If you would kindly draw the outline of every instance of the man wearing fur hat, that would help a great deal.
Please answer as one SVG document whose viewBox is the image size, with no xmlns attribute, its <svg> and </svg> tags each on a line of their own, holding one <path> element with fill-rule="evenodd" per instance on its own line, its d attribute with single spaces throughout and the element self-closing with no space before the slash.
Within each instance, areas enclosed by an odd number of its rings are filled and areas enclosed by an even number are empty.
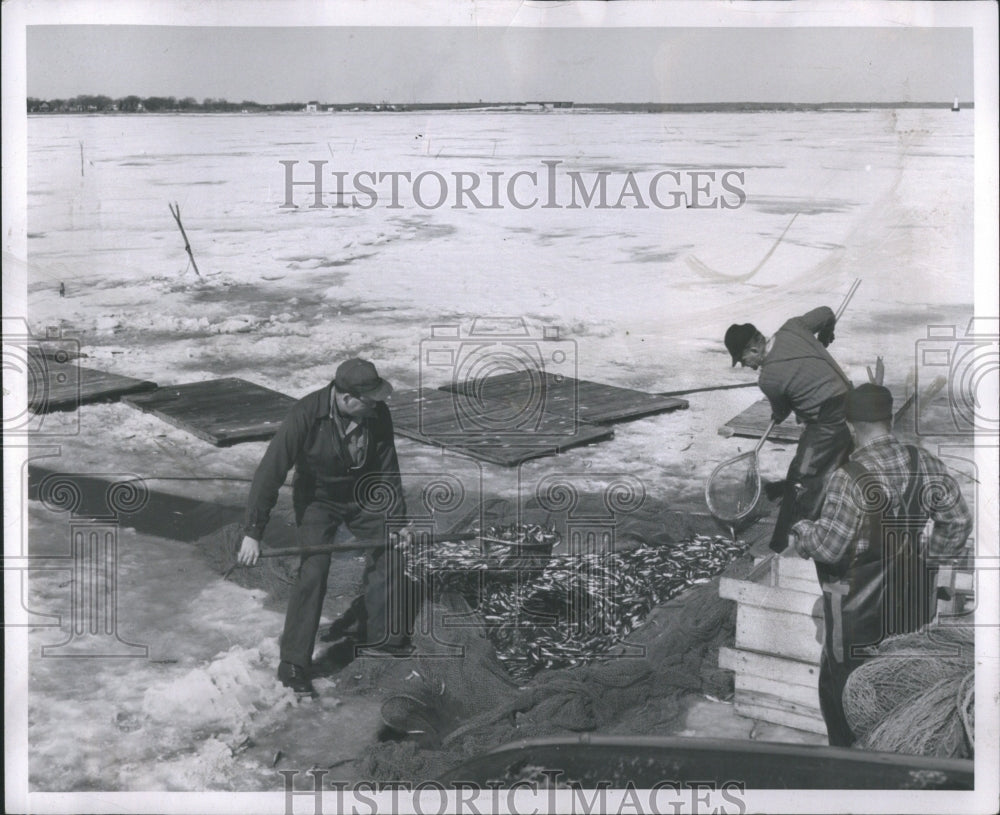
<svg viewBox="0 0 1000 815">
<path fill-rule="evenodd" d="M 844 714 L 842 695 L 849 674 L 865 660 L 865 647 L 876 645 L 887 636 L 915 632 L 934 617 L 936 602 L 936 569 L 943 559 L 960 554 L 972 530 L 972 517 L 956 482 L 939 459 L 919 447 L 901 444 L 891 433 L 892 397 L 887 388 L 867 383 L 850 392 L 847 398 L 847 419 L 853 431 L 856 447 L 848 462 L 831 476 L 819 520 L 799 520 L 791 530 L 796 552 L 816 563 L 823 595 L 825 632 L 819 679 L 819 698 L 831 745 L 850 746 L 855 739 Z M 928 537 L 924 530 L 930 518 L 934 526 Z"/>
<path fill-rule="evenodd" d="M 393 387 L 379 376 L 373 363 L 357 358 L 344 361 L 337 369 L 333 382 L 296 402 L 266 450 L 252 481 L 238 563 L 252 566 L 259 558 L 261 538 L 289 470 L 294 466 L 293 498 L 298 540 L 303 547 L 329 545 L 342 522 L 359 539 L 376 545 L 365 566 L 364 592 L 339 621 L 344 629 L 356 623 L 359 642 L 399 650 L 404 649 L 412 623 L 412 593 L 387 530 L 387 517 L 404 518 L 405 506 L 390 414 L 385 402 Z M 289 600 L 280 647 L 279 680 L 299 693 L 311 693 L 310 666 L 331 564 L 330 553 L 302 555 L 298 577 Z M 375 494 L 392 497 L 387 508 L 377 512 L 363 498 Z"/>
<path fill-rule="evenodd" d="M 787 548 L 789 530 L 796 520 L 817 517 L 821 505 L 825 479 L 850 453 L 851 439 L 845 420 L 846 395 L 853 385 L 826 349 L 833 342 L 836 318 L 832 310 L 824 306 L 786 321 L 774 336 L 768 340 L 753 324 L 733 324 L 727 330 L 724 341 L 734 364 L 760 371 L 758 385 L 770 403 L 773 421 L 780 424 L 792 413 L 805 426 L 781 491 L 781 504 L 770 547 L 779 553 Z"/>
</svg>

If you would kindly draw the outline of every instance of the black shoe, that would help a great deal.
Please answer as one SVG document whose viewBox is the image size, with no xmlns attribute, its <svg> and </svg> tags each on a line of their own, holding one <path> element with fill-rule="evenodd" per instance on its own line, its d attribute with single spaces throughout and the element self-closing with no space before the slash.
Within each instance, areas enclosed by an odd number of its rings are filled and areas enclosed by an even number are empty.
<svg viewBox="0 0 1000 815">
<path fill-rule="evenodd" d="M 356 641 L 350 637 L 344 637 L 334 644 L 328 647 L 319 658 L 314 660 L 311 673 L 315 677 L 328 677 L 340 671 L 354 660 L 356 656 Z"/>
<path fill-rule="evenodd" d="M 314 688 L 304 668 L 289 662 L 282 661 L 279 665 L 277 676 L 284 686 L 290 688 L 297 694 L 303 694 L 316 695 Z"/>
</svg>

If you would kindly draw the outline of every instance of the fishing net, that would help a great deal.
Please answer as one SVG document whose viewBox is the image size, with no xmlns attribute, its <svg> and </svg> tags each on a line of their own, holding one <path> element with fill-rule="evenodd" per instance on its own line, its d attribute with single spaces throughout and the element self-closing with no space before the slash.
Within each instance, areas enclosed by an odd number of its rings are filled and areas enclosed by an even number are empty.
<svg viewBox="0 0 1000 815">
<path fill-rule="evenodd" d="M 875 656 L 856 669 L 849 677 L 843 695 L 845 715 L 861 746 L 867 749 L 910 754 L 964 758 L 973 755 L 973 712 L 974 706 L 973 633 L 971 628 L 935 627 L 920 633 L 891 638 L 880 645 Z"/>
<path fill-rule="evenodd" d="M 415 637 L 418 656 L 403 660 L 359 660 L 353 664 L 353 681 L 383 694 L 383 719 L 400 740 L 386 740 L 370 747 L 363 760 L 364 777 L 421 777 L 413 773 L 440 773 L 464 759 L 517 739 L 591 731 L 660 736 L 676 727 L 683 712 L 682 696 L 692 692 L 724 697 L 732 695 L 732 674 L 717 667 L 718 647 L 732 640 L 735 623 L 735 604 L 718 596 L 718 579 L 713 579 L 653 608 L 633 634 L 600 654 L 588 655 L 567 667 L 541 670 L 528 660 L 527 678 L 513 679 L 510 669 L 513 659 L 500 659 L 489 624 L 461 595 L 454 591 L 435 598 L 421 613 L 435 622 Z M 448 617 L 462 619 L 462 625 L 447 624 Z"/>
<path fill-rule="evenodd" d="M 705 500 L 710 511 L 717 519 L 734 524 L 739 523 L 753 516 L 760 506 L 763 492 L 756 451 L 752 451 L 720 464 L 716 467 L 707 481 L 705 489 Z"/>
<path fill-rule="evenodd" d="M 501 536 L 517 544 L 503 547 L 499 558 L 473 542 L 404 550 L 410 575 L 429 586 L 432 597 L 455 591 L 479 614 L 499 659 L 515 680 L 524 681 L 541 670 L 587 664 L 612 650 L 643 622 L 651 609 L 688 587 L 706 582 L 747 547 L 722 536 L 700 536 L 668 546 L 639 545 L 633 549 L 595 553 L 550 555 L 551 548 L 559 542 L 558 534 L 538 527 L 511 527 L 487 530 L 484 540 Z"/>
</svg>

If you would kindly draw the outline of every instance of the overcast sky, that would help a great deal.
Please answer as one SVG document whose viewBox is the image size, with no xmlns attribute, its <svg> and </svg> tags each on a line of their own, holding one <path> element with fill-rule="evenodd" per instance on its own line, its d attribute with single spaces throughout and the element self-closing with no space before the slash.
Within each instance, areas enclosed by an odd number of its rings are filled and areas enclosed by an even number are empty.
<svg viewBox="0 0 1000 815">
<path fill-rule="evenodd" d="M 328 28 L 35 25 L 27 27 L 27 94 L 36 98 L 64 98 L 82 94 L 213 97 L 271 103 L 316 99 L 322 102 L 386 101 L 417 102 L 567 100 L 577 102 L 901 102 L 942 102 L 973 97 L 972 30 L 959 28 L 526 28 L 520 27 Z"/>
</svg>

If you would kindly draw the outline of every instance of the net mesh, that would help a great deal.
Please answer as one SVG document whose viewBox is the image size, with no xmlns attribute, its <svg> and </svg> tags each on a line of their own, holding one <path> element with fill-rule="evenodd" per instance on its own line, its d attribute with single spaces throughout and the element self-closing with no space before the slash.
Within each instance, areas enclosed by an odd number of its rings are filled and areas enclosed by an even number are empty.
<svg viewBox="0 0 1000 815">
<path fill-rule="evenodd" d="M 910 754 L 963 758 L 973 756 L 972 712 L 974 708 L 973 632 L 971 628 L 937 626 L 920 633 L 890 638 L 880 645 L 876 656 L 865 662 L 849 676 L 843 695 L 845 715 L 861 746 L 867 749 Z"/>
<path fill-rule="evenodd" d="M 643 626 L 599 660 L 560 669 L 544 670 L 525 680 L 515 680 L 498 658 L 484 621 L 459 593 L 449 592 L 422 611 L 434 621 L 431 634 L 423 632 L 415 638 L 418 656 L 403 660 L 359 659 L 352 673 L 354 683 L 384 692 L 383 717 L 390 730 L 406 740 L 380 742 L 368 748 L 361 771 L 374 777 L 425 777 L 413 773 L 440 773 L 464 759 L 517 739 L 597 730 L 642 735 L 662 734 L 678 723 L 684 693 L 697 692 L 724 698 L 732 694 L 732 674 L 717 667 L 717 648 L 733 639 L 735 604 L 718 596 L 718 580 L 711 580 L 654 609 Z M 459 614 L 464 621 L 461 627 L 446 623 L 448 616 Z"/>
<path fill-rule="evenodd" d="M 762 493 L 762 487 L 756 453 L 751 452 L 722 463 L 714 470 L 707 483 L 705 492 L 706 502 L 712 514 L 721 520 L 729 522 L 737 522 L 751 516 L 759 506 Z"/>
</svg>

